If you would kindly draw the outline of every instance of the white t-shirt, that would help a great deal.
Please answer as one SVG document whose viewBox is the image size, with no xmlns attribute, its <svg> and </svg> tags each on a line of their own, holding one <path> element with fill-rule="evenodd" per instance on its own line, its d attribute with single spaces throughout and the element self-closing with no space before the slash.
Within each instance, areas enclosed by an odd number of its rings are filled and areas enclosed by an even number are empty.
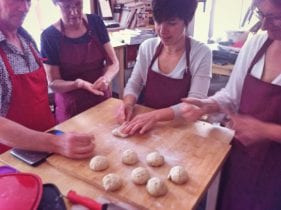
<svg viewBox="0 0 281 210">
<path fill-rule="evenodd" d="M 242 89 L 247 71 L 251 63 L 258 51 L 262 46 L 267 39 L 267 33 L 262 33 L 255 36 L 251 39 L 245 43 L 239 54 L 229 80 L 225 88 L 222 89 L 213 96 L 211 98 L 217 101 L 221 107 L 226 108 L 230 108 L 234 110 L 232 111 L 237 111 L 239 107 L 241 97 Z M 251 73 L 255 78 L 261 79 L 264 67 L 265 59 L 265 55 L 263 55 L 261 59 L 253 66 Z M 275 78 L 272 82 L 273 84 L 281 86 L 281 74 Z"/>
<path fill-rule="evenodd" d="M 212 64 L 212 55 L 211 51 L 207 45 L 195 40 L 191 38 L 190 65 L 190 70 L 192 78 L 191 82 L 191 86 L 189 92 L 187 89 L 188 97 L 201 98 L 206 98 L 209 88 L 212 71 L 211 72 Z M 160 42 L 160 38 L 156 37 L 147 40 L 141 44 L 139 49 L 138 54 L 134 68 L 132 73 L 125 88 L 124 95 L 125 96 L 129 94 L 134 95 L 137 99 L 146 83 L 147 78 L 148 68 Z M 165 76 L 176 79 L 182 79 L 186 68 L 186 53 L 184 52 L 178 63 L 174 69 L 168 74 L 164 74 Z M 158 61 L 158 57 L 152 66 L 152 70 L 162 74 L 159 68 Z M 172 106 L 177 116 L 178 110 L 178 105 Z"/>
</svg>

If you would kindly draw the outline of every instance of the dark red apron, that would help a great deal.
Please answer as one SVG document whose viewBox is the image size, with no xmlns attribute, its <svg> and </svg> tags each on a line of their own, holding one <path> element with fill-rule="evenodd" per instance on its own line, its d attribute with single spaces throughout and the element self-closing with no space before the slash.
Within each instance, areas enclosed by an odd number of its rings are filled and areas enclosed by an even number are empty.
<svg viewBox="0 0 281 210">
<path fill-rule="evenodd" d="M 2 58 L 11 80 L 12 86 L 12 94 L 9 109 L 6 118 L 7 118 L 23 125 L 29 128 L 40 131 L 44 131 L 54 126 L 55 125 L 55 121 L 50 109 L 48 99 L 48 88 L 45 71 L 42 63 L 40 59 L 31 45 L 30 48 L 36 60 L 39 65 L 38 69 L 30 73 L 22 74 L 15 74 L 8 60 L 7 56 L 0 47 L 0 55 Z M 0 154 L 10 148 L 1 144 L 0 144 Z"/>
<path fill-rule="evenodd" d="M 281 144 L 269 140 L 249 147 L 244 147 L 237 139 L 233 139 L 232 144 L 232 148 L 230 156 L 227 161 L 224 168 L 221 183 L 221 189 L 219 199 L 219 210 L 281 210 Z M 263 55 L 272 41 L 268 39 L 264 44 L 257 54 L 248 70 L 243 86 L 241 99 L 239 113 L 249 115 L 263 121 L 281 125 L 281 86 L 276 85 L 265 82 L 250 75 L 251 69 Z"/>
<path fill-rule="evenodd" d="M 93 83 L 100 77 L 104 74 L 103 70 L 105 65 L 105 61 L 110 62 L 110 60 L 107 55 L 103 47 L 97 40 L 94 36 L 89 29 L 88 25 L 84 19 L 84 23 L 88 30 L 88 33 L 90 37 L 90 41 L 87 43 L 71 43 L 66 40 L 64 26 L 61 20 L 61 27 L 63 35 L 61 42 L 60 57 L 61 64 L 60 65 L 60 73 L 63 80 L 69 81 L 73 81 L 79 78 L 89 82 Z M 56 113 L 56 118 L 58 122 L 62 122 L 70 118 L 75 115 L 80 113 L 97 104 L 105 100 L 111 96 L 111 92 L 109 88 L 106 92 L 104 96 L 98 96 L 86 90 L 82 89 L 77 89 L 64 93 L 55 93 Z"/>
<path fill-rule="evenodd" d="M 158 109 L 168 107 L 176 104 L 181 102 L 181 99 L 187 96 L 191 85 L 190 61 L 190 48 L 191 50 L 190 42 L 190 38 L 186 37 L 186 61 L 187 67 L 182 79 L 177 79 L 171 78 L 156 72 L 152 70 L 152 66 L 156 59 L 160 54 L 163 48 L 163 44 L 160 43 L 152 60 L 148 69 L 147 81 L 143 92 L 144 96 L 144 105 L 150 107 Z"/>
</svg>

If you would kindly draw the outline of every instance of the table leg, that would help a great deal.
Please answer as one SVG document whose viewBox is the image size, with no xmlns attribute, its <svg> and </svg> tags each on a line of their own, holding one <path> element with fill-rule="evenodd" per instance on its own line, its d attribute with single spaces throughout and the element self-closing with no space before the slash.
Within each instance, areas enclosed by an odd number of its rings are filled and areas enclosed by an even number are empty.
<svg viewBox="0 0 281 210">
<path fill-rule="evenodd" d="M 123 97 L 125 82 L 125 77 L 124 60 L 124 52 L 125 48 L 122 46 L 120 47 L 116 47 L 114 48 L 119 62 L 119 72 L 117 78 L 118 76 L 118 88 L 119 90 L 118 89 L 119 98 L 122 99 Z"/>
<path fill-rule="evenodd" d="M 217 175 L 211 184 L 208 190 L 207 195 L 206 209 L 204 210 L 215 210 L 216 208 L 218 193 L 220 180 L 221 172 L 220 170 Z"/>
</svg>

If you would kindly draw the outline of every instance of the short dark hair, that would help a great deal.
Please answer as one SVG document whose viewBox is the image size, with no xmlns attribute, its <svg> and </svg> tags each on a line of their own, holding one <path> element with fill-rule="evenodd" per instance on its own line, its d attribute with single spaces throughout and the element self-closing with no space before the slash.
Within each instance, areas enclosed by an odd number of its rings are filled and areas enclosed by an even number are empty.
<svg viewBox="0 0 281 210">
<path fill-rule="evenodd" d="M 160 23 L 164 21 L 166 21 L 172 18 L 178 18 L 182 20 L 183 20 L 186 25 L 191 21 L 195 13 L 197 6 L 197 0 L 152 0 L 152 7 L 153 17 L 156 22 Z"/>
</svg>

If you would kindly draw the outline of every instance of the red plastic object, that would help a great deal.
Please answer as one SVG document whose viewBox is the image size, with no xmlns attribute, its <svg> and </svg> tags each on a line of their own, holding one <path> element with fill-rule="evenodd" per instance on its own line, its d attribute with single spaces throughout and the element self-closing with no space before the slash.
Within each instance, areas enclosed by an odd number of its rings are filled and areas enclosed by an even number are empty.
<svg viewBox="0 0 281 210">
<path fill-rule="evenodd" d="M 70 190 L 67 195 L 66 197 L 73 203 L 80 204 L 86 207 L 87 207 L 92 210 L 102 210 L 102 208 L 103 204 L 101 204 L 90 198 L 83 196 L 79 195 L 74 191 Z"/>
<path fill-rule="evenodd" d="M 24 210 L 36 210 L 39 204 L 42 194 L 42 190 L 43 188 L 41 179 L 37 175 L 26 173 L 12 173 L 10 174 L 4 174 L 0 175 L 0 209 L 11 210 L 19 209 Z"/>
</svg>

